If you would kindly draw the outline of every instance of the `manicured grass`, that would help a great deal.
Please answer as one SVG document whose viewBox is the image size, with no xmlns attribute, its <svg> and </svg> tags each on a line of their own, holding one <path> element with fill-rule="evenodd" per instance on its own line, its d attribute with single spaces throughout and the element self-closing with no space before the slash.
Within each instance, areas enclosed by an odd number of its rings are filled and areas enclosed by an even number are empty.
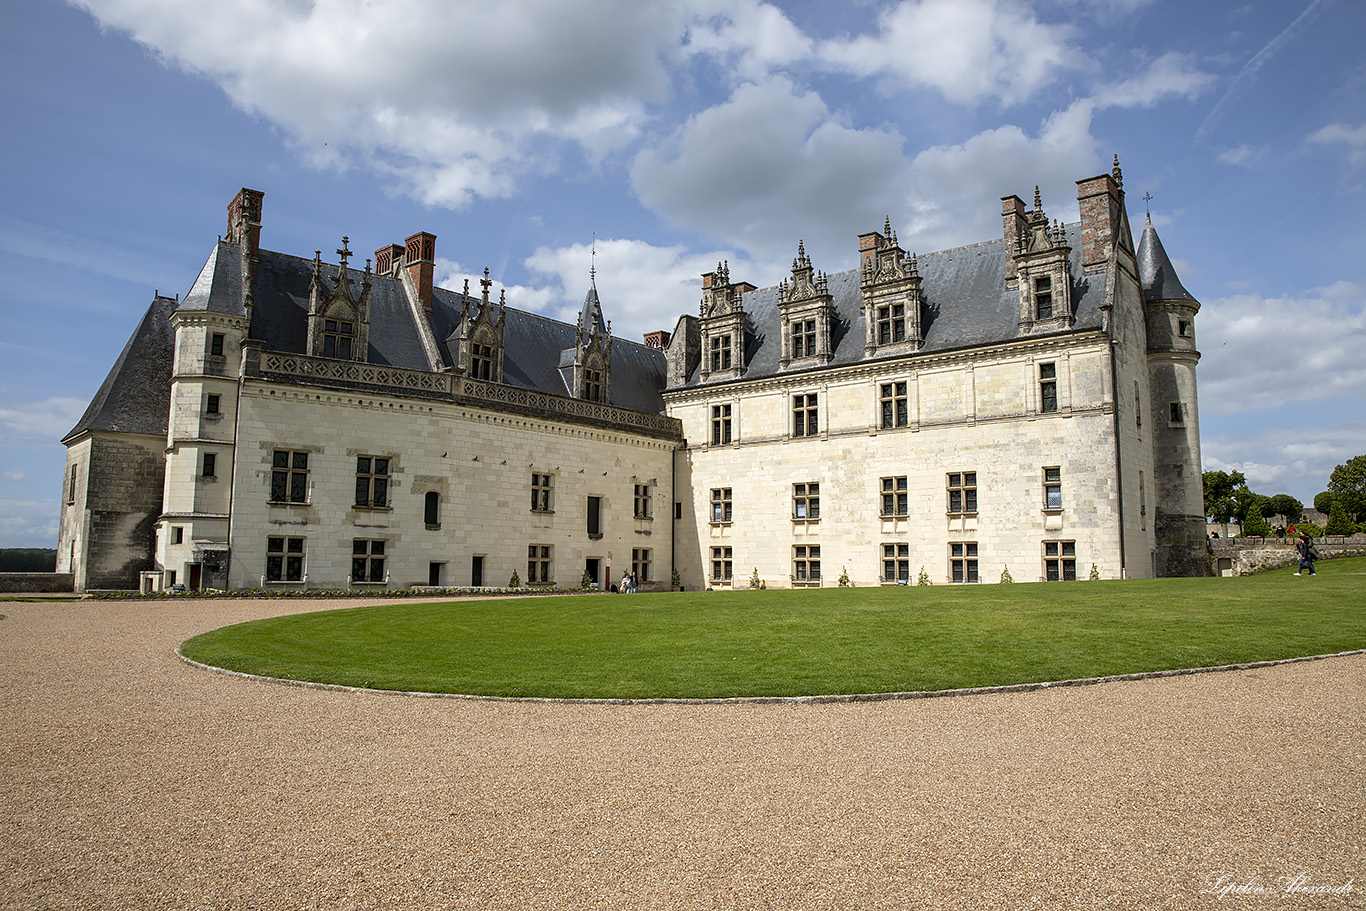
<svg viewBox="0 0 1366 911">
<path fill-rule="evenodd" d="M 1239 663 L 1366 648 L 1366 558 L 1320 562 L 1318 577 L 1294 577 L 1289 569 L 1247 578 L 999 585 L 606 595 L 394 605 L 299 614 L 226 627 L 191 639 L 181 649 L 192 660 L 253 674 L 396 690 L 574 698 L 704 697 L 837 694 L 952 689 Z"/>
</svg>

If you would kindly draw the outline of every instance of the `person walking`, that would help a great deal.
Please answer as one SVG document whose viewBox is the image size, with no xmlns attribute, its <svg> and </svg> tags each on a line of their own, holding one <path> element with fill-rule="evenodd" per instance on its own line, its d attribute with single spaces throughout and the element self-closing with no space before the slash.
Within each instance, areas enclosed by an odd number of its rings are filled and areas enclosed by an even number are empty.
<svg viewBox="0 0 1366 911">
<path fill-rule="evenodd" d="M 1301 576 L 1307 568 L 1308 575 L 1312 576 L 1316 575 L 1313 563 L 1318 554 L 1307 531 L 1301 533 L 1300 539 L 1297 543 L 1297 549 L 1300 558 L 1298 568 L 1294 575 Z"/>
</svg>

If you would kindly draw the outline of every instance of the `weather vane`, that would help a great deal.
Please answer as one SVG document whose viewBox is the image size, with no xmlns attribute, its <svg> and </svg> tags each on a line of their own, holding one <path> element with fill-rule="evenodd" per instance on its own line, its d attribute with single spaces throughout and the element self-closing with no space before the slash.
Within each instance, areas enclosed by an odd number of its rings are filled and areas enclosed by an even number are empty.
<svg viewBox="0 0 1366 911">
<path fill-rule="evenodd" d="M 1145 192 L 1144 196 L 1142 197 L 1145 201 L 1145 214 L 1150 216 L 1150 206 L 1149 204 L 1151 199 L 1154 198 L 1149 192 Z"/>
</svg>

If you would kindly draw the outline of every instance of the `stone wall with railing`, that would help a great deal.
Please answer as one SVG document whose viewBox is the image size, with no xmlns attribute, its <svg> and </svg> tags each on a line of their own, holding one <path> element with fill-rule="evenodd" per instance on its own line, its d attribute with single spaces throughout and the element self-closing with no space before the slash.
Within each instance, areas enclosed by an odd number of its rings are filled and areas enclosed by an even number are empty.
<svg viewBox="0 0 1366 911">
<path fill-rule="evenodd" d="M 1241 576 L 1296 565 L 1299 559 L 1294 539 L 1287 537 L 1246 537 L 1210 539 L 1211 564 L 1216 576 Z M 1323 560 L 1352 556 L 1366 556 L 1366 536 L 1322 536 L 1313 541 Z"/>
</svg>

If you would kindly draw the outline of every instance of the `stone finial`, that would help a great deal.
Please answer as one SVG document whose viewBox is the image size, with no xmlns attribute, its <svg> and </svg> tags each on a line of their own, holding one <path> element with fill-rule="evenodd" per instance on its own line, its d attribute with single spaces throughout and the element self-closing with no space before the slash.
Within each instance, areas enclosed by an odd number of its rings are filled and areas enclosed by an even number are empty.
<svg viewBox="0 0 1366 911">
<path fill-rule="evenodd" d="M 1122 189 L 1122 174 L 1117 153 L 1115 153 L 1113 163 L 1112 176 L 1118 188 Z"/>
<path fill-rule="evenodd" d="M 1042 206 L 1039 186 L 1036 184 L 1034 195 L 1034 208 L 1036 212 L 1042 211 Z"/>
</svg>

